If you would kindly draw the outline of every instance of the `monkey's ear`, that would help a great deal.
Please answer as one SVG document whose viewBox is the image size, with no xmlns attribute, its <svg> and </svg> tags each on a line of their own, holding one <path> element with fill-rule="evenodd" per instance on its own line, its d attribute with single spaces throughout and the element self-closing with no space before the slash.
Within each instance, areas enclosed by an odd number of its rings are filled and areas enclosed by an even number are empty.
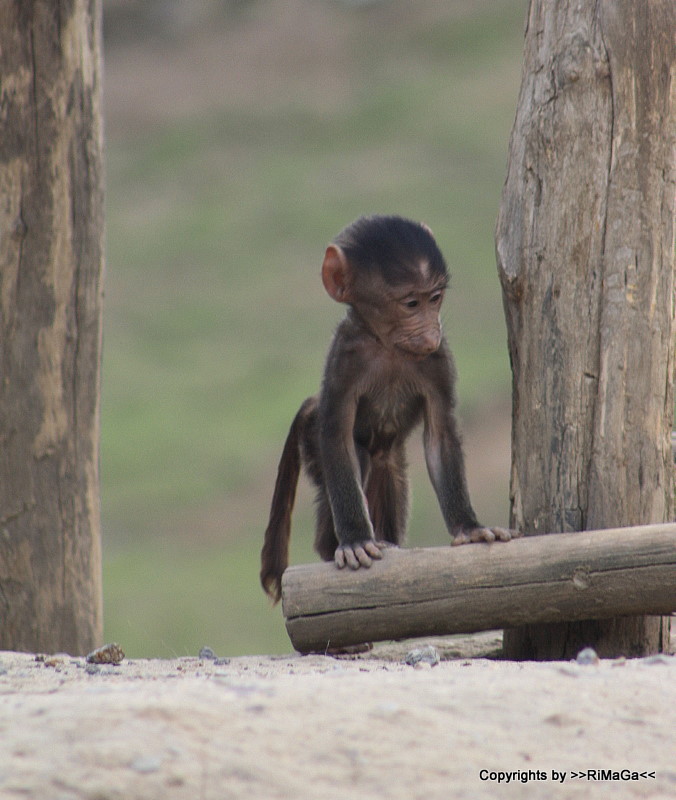
<svg viewBox="0 0 676 800">
<path fill-rule="evenodd" d="M 352 270 L 343 251 L 335 245 L 330 245 L 326 251 L 322 267 L 322 281 L 327 292 L 335 301 L 347 303 L 351 302 L 351 286 Z"/>
</svg>

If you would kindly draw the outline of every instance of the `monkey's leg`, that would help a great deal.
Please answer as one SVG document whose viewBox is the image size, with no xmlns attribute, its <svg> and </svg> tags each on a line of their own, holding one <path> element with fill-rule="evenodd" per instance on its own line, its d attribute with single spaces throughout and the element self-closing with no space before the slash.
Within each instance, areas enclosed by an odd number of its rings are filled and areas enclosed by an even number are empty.
<svg viewBox="0 0 676 800">
<path fill-rule="evenodd" d="M 347 567 L 354 569 L 371 566 L 372 560 L 382 558 L 382 543 L 376 542 L 364 492 L 362 472 L 368 468 L 368 464 L 360 460 L 358 447 L 353 438 L 356 405 L 349 403 L 346 411 L 340 408 L 348 402 L 343 397 L 332 397 L 325 387 L 320 408 L 320 447 L 323 482 L 330 504 L 338 544 L 333 555 L 337 568 Z"/>
<path fill-rule="evenodd" d="M 454 545 L 477 542 L 509 541 L 519 533 L 498 527 L 492 528 L 484 527 L 478 522 L 470 501 L 465 474 L 465 468 L 462 447 L 453 416 L 434 403 L 429 405 L 426 411 L 424 438 L 425 454 L 429 474 L 440 504 L 443 516 Z"/>
<path fill-rule="evenodd" d="M 384 457 L 373 459 L 371 470 L 365 491 L 376 540 L 398 545 L 402 544 L 405 538 L 409 508 L 409 487 L 406 472 L 405 454 L 403 448 L 396 448 Z"/>
</svg>

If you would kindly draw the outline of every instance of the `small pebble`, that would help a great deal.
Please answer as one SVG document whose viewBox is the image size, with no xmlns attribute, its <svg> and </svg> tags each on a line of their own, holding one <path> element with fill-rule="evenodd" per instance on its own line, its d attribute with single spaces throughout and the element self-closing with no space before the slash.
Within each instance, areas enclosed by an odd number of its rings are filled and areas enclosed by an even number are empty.
<svg viewBox="0 0 676 800">
<path fill-rule="evenodd" d="M 410 666 L 415 666 L 419 664 L 427 664 L 431 666 L 436 666 L 440 661 L 439 653 L 432 645 L 427 645 L 420 648 L 414 649 L 408 652 L 403 662 Z"/>
<path fill-rule="evenodd" d="M 200 659 L 211 660 L 216 660 L 217 658 L 215 652 L 209 647 L 205 646 L 200 649 L 198 656 Z"/>
<path fill-rule="evenodd" d="M 148 757 L 140 757 L 134 760 L 130 765 L 131 769 L 139 773 L 144 774 L 152 773 L 158 771 L 162 764 L 162 758 L 160 757 L 146 756 Z"/>
<path fill-rule="evenodd" d="M 665 665 L 674 663 L 674 658 L 665 654 L 658 654 L 641 659 L 641 663 L 647 665 Z"/>
<path fill-rule="evenodd" d="M 564 666 L 557 667 L 557 671 L 566 676 L 578 679 L 580 676 L 580 671 L 579 671 L 571 666 L 563 665 Z"/>
<path fill-rule="evenodd" d="M 86 656 L 87 663 L 94 664 L 110 664 L 119 665 L 125 657 L 125 653 L 117 643 L 109 643 L 93 651 Z"/>
<path fill-rule="evenodd" d="M 593 648 L 587 647 L 579 652 L 576 658 L 576 663 L 583 665 L 596 665 L 600 662 L 599 658 L 597 654 Z"/>
</svg>

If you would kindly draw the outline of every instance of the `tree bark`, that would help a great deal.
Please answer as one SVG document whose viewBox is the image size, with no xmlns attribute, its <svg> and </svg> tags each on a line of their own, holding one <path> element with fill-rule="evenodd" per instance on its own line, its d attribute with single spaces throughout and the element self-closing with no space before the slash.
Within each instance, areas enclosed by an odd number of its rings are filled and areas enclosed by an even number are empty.
<svg viewBox="0 0 676 800">
<path fill-rule="evenodd" d="M 527 533 L 616 527 L 662 522 L 673 519 L 673 466 L 670 443 L 673 411 L 674 260 L 673 249 L 675 158 L 674 82 L 676 7 L 672 0 L 637 3 L 627 0 L 604 0 L 574 4 L 531 0 L 526 34 L 522 83 L 510 146 L 509 163 L 496 230 L 496 253 L 503 292 L 513 377 L 513 432 L 510 500 L 512 525 Z M 505 633 L 505 653 L 514 658 L 569 658 L 583 645 L 595 646 L 600 655 L 637 655 L 660 651 L 668 640 L 668 619 L 642 617 L 607 621 L 526 627 Z"/>
<path fill-rule="evenodd" d="M 2 0 L 0 16 L 0 370 L 0 649 L 84 653 L 102 640 L 101 563 L 98 460 L 103 251 L 103 181 L 100 97 L 101 5 L 95 0 Z"/>
</svg>

